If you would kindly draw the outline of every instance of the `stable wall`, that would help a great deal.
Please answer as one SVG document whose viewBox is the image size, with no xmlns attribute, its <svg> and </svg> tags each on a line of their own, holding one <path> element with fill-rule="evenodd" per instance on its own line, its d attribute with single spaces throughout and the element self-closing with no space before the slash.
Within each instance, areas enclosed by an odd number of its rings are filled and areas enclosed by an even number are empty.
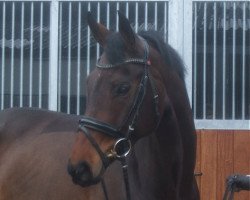
<svg viewBox="0 0 250 200">
<path fill-rule="evenodd" d="M 202 172 L 202 176 L 196 176 L 200 192 L 201 200 L 222 200 L 225 189 L 225 181 L 228 176 L 235 173 L 244 174 L 250 174 L 250 130 L 245 131 L 233 130 L 197 130 L 197 157 L 196 168 L 195 172 Z M 246 191 L 242 191 L 235 194 L 235 200 L 250 200 L 250 192 Z"/>
</svg>

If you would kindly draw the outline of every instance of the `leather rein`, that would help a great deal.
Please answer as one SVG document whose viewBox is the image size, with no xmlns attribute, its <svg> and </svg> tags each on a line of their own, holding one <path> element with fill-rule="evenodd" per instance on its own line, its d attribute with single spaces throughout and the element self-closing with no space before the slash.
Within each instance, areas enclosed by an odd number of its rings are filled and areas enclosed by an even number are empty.
<svg viewBox="0 0 250 200">
<path fill-rule="evenodd" d="M 157 115 L 157 124 L 155 130 L 158 126 L 160 116 L 158 108 L 158 98 L 159 98 L 155 84 L 153 80 L 149 74 L 149 66 L 151 66 L 149 59 L 149 46 L 145 39 L 140 38 L 144 44 L 144 58 L 129 58 L 124 61 L 120 63 L 112 64 L 101 64 L 99 58 L 96 65 L 99 69 L 109 69 L 113 68 L 118 67 L 125 64 L 136 64 L 144 66 L 144 72 L 142 76 L 133 102 L 129 112 L 127 116 L 122 125 L 118 128 L 110 124 L 103 122 L 91 117 L 85 116 L 82 117 L 79 122 L 79 129 L 86 137 L 90 142 L 97 152 L 102 160 L 103 166 L 99 174 L 93 181 L 95 183 L 101 182 L 106 200 L 109 200 L 108 196 L 105 183 L 102 177 L 106 169 L 113 160 L 120 160 L 122 167 L 127 199 L 127 200 L 131 200 L 130 190 L 128 176 L 128 167 L 127 163 L 126 158 L 130 151 L 132 147 L 131 141 L 132 133 L 134 132 L 139 113 L 145 96 L 148 82 L 150 83 L 153 95 L 156 117 Z M 104 153 L 89 132 L 88 129 L 92 129 L 115 139 L 117 139 L 113 147 L 110 152 Z M 126 133 L 122 132 L 122 128 L 123 128 L 127 125 L 125 124 L 129 124 L 128 128 Z"/>
</svg>

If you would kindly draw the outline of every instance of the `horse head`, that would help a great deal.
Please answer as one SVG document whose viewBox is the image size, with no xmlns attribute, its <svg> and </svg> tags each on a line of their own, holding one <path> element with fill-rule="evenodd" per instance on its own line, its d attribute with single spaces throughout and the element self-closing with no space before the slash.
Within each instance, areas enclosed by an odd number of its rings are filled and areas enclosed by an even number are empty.
<svg viewBox="0 0 250 200">
<path fill-rule="evenodd" d="M 114 33 L 93 19 L 90 13 L 88 13 L 87 21 L 93 35 L 96 40 L 103 48 L 103 52 L 96 64 L 96 68 L 92 71 L 87 80 L 87 91 L 86 112 L 79 124 L 79 128 L 69 161 L 68 168 L 68 172 L 72 177 L 74 182 L 82 186 L 87 186 L 95 184 L 100 181 L 105 170 L 114 160 L 124 158 L 129 152 L 137 140 L 152 133 L 157 129 L 168 100 L 165 91 L 162 75 L 158 69 L 158 65 L 161 65 L 162 59 L 156 49 L 149 45 L 147 41 L 135 33 L 126 17 L 119 13 L 119 31 Z"/>
</svg>

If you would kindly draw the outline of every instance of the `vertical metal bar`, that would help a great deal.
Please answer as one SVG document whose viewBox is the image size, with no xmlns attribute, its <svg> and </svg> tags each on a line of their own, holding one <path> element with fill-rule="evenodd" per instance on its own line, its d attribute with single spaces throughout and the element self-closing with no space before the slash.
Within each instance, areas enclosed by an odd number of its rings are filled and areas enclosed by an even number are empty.
<svg viewBox="0 0 250 200">
<path fill-rule="evenodd" d="M 63 29 L 62 22 L 62 12 L 63 14 L 62 6 L 62 2 L 60 2 L 59 9 L 59 50 L 58 54 L 59 52 L 58 58 L 59 62 L 58 60 L 58 77 L 59 75 L 58 80 L 58 101 L 57 110 L 60 111 L 61 111 L 61 95 L 62 91 L 61 93 L 62 88 L 61 84 L 62 80 L 62 27 Z"/>
<path fill-rule="evenodd" d="M 235 91 L 235 75 L 236 77 L 235 70 L 235 61 L 236 45 L 236 4 L 234 1 L 233 6 L 233 51 L 232 62 L 233 66 L 232 79 L 233 80 L 232 83 L 232 119 L 235 119 L 235 94 L 236 96 Z"/>
<path fill-rule="evenodd" d="M 196 97 L 197 91 L 197 2 L 195 2 L 194 5 L 194 66 L 193 77 L 194 75 L 193 80 L 193 107 L 194 119 L 198 118 L 197 117 L 197 103 L 196 99 L 197 101 L 197 95 Z"/>
<path fill-rule="evenodd" d="M 223 5 L 223 59 L 222 57 L 223 62 L 222 66 L 223 68 L 222 72 L 223 76 L 223 88 L 222 86 L 223 90 L 223 111 L 222 115 L 223 117 L 221 118 L 225 119 L 226 111 L 226 2 L 224 2 Z"/>
<path fill-rule="evenodd" d="M 203 57 L 204 55 L 203 62 L 203 119 L 207 118 L 206 117 L 206 55 L 207 39 L 207 4 L 205 1 L 204 6 L 204 22 L 203 41 L 204 39 L 203 46 Z"/>
<path fill-rule="evenodd" d="M 107 27 L 109 30 L 110 26 L 110 4 L 111 3 L 107 2 L 107 20 L 106 18 L 107 23 Z M 89 4 L 89 6 L 90 6 L 90 5 Z"/>
<path fill-rule="evenodd" d="M 126 16 L 128 19 L 129 15 L 129 4 L 130 3 L 126 2 Z"/>
<path fill-rule="evenodd" d="M 1 76 L 1 109 L 4 109 L 4 97 L 5 89 L 4 91 L 5 85 L 5 77 L 4 79 L 5 75 L 5 36 L 6 20 L 6 6 L 5 2 L 3 2 L 2 15 L 2 29 L 3 27 L 2 32 L 2 61 L 1 66 L 2 64 L 1 71 L 2 75 Z"/>
<path fill-rule="evenodd" d="M 73 3 L 69 2 L 69 11 L 68 16 L 69 14 L 68 23 L 68 61 L 67 70 L 68 74 L 67 79 L 67 113 L 70 114 L 70 108 L 71 100 L 70 102 L 71 92 L 71 29 L 72 23 L 71 25 L 72 19 L 72 4 Z"/>
<path fill-rule="evenodd" d="M 192 65 L 193 67 L 192 58 L 192 51 L 193 49 L 191 48 L 193 44 L 192 39 L 193 41 L 193 24 L 192 19 L 193 17 L 192 12 L 193 8 L 193 4 L 192 0 L 186 0 L 184 4 L 184 0 L 183 3 L 182 7 L 183 5 L 182 14 L 178 17 L 180 17 L 180 24 L 182 21 L 182 27 L 180 27 L 180 33 L 182 33 L 181 36 L 178 40 L 182 41 L 183 44 L 181 48 L 182 55 L 185 62 L 187 72 L 185 77 L 185 81 L 187 89 L 188 96 L 189 98 L 189 102 L 192 102 L 192 89 L 193 83 L 192 78 L 193 74 L 193 70 Z M 184 33 L 183 29 L 184 31 L 185 29 L 185 35 Z"/>
<path fill-rule="evenodd" d="M 15 2 L 12 2 L 12 25 L 11 42 L 11 75 L 10 92 L 10 107 L 13 107 L 14 89 L 14 52 L 15 52 L 14 48 L 15 27 Z"/>
<path fill-rule="evenodd" d="M 245 63 L 246 59 L 245 61 L 246 49 L 246 2 L 244 2 L 243 5 L 243 28 L 242 32 L 243 30 L 242 41 L 243 45 L 242 46 L 242 119 L 245 119 L 246 114 L 245 111 L 245 81 L 246 77 L 245 72 Z"/>
<path fill-rule="evenodd" d="M 213 34 L 213 41 L 214 39 L 213 44 L 213 119 L 217 118 L 216 117 L 216 76 L 217 78 L 216 69 L 216 62 L 217 58 L 216 57 L 217 53 L 216 49 L 217 51 L 217 33 L 216 35 L 217 28 L 216 23 L 217 25 L 217 5 L 215 1 L 214 4 L 214 11 L 213 16 L 214 14 Z"/>
<path fill-rule="evenodd" d="M 89 75 L 90 71 L 90 29 L 88 25 L 87 30 L 87 77 Z M 88 11 L 92 10 L 91 9 L 91 5 L 89 1 L 88 3 Z"/>
<path fill-rule="evenodd" d="M 97 5 L 97 22 L 100 22 L 100 2 L 98 2 Z M 97 60 L 100 56 L 100 46 L 98 42 L 97 44 L 97 46 L 96 50 L 97 50 L 96 54 L 96 58 Z"/>
<path fill-rule="evenodd" d="M 135 5 L 135 31 L 137 34 L 138 30 L 138 2 L 136 2 Z"/>
<path fill-rule="evenodd" d="M 164 5 L 164 42 L 167 42 L 167 26 L 168 22 L 167 18 L 168 14 L 168 6 L 167 8 L 168 2 L 165 2 Z"/>
<path fill-rule="evenodd" d="M 145 31 L 149 30 L 148 29 L 148 2 L 145 2 L 145 12 L 144 10 L 145 15 L 144 28 Z"/>
<path fill-rule="evenodd" d="M 183 46 L 184 40 L 183 42 L 184 36 L 184 30 L 183 28 L 184 26 L 188 28 L 184 23 L 184 19 L 186 19 L 183 17 L 184 11 L 183 13 L 183 8 L 185 4 L 183 0 L 178 1 L 174 0 L 169 0 L 169 6 L 168 17 L 169 15 L 168 24 L 168 38 L 171 38 L 171 40 L 169 40 L 169 44 L 178 52 L 181 58 L 183 58 L 184 53 Z M 190 6 L 192 5 L 191 2 L 189 2 Z M 187 1 L 189 0 L 185 0 L 185 2 Z M 186 22 L 188 22 L 187 19 Z M 191 47 L 186 47 L 189 48 Z"/>
<path fill-rule="evenodd" d="M 78 5 L 78 39 L 77 56 L 77 115 L 81 114 L 80 113 L 80 84 L 81 76 L 80 72 L 81 62 L 81 2 L 79 2 Z M 99 10 L 98 15 L 100 15 L 100 8 Z"/>
<path fill-rule="evenodd" d="M 21 44 L 20 61 L 20 99 L 19 106 L 22 107 L 23 107 L 23 58 L 24 54 L 23 53 L 24 37 L 24 2 L 22 2 L 21 7 Z"/>
<path fill-rule="evenodd" d="M 49 61 L 49 109 L 52 110 L 57 111 L 58 93 L 58 33 L 59 27 L 58 29 L 59 9 L 59 2 L 57 1 L 52 1 L 50 5 L 50 42 Z"/>
<path fill-rule="evenodd" d="M 34 30 L 33 32 L 34 20 L 34 4 L 35 3 L 31 2 L 31 14 L 30 21 L 31 19 L 30 24 L 30 48 L 29 46 L 30 50 L 29 61 L 30 62 L 29 66 L 30 70 L 29 77 L 29 107 L 32 107 L 33 103 L 32 96 L 33 98 L 33 34 Z"/>
<path fill-rule="evenodd" d="M 155 2 L 154 13 L 155 14 L 154 17 L 155 30 L 157 31 L 158 27 L 158 18 L 157 20 L 158 16 L 158 6 L 157 2 Z"/>
<path fill-rule="evenodd" d="M 40 33 L 39 50 L 39 108 L 43 107 L 42 106 L 42 71 L 43 59 L 42 61 L 43 55 L 43 2 L 41 2 L 40 5 Z"/>
<path fill-rule="evenodd" d="M 119 31 L 119 19 L 117 14 L 116 17 L 116 31 Z M 119 1 L 117 1 L 116 4 L 116 10 L 119 10 Z"/>
</svg>

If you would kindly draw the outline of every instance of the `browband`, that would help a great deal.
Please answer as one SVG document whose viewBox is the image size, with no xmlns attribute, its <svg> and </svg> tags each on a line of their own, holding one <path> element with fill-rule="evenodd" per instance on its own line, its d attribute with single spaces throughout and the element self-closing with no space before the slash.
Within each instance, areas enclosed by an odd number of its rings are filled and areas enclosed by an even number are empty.
<svg viewBox="0 0 250 200">
<path fill-rule="evenodd" d="M 144 58 L 128 58 L 121 62 L 113 64 L 101 64 L 100 62 L 100 58 L 97 60 L 96 65 L 99 68 L 105 69 L 114 68 L 120 66 L 124 64 L 131 64 L 129 63 L 144 65 L 144 66 L 148 66 L 151 65 L 150 61 L 148 59 L 148 55 L 149 49 L 148 42 L 147 44 L 146 40 L 139 36 L 139 37 L 144 43 L 145 49 L 144 54 Z"/>
</svg>

